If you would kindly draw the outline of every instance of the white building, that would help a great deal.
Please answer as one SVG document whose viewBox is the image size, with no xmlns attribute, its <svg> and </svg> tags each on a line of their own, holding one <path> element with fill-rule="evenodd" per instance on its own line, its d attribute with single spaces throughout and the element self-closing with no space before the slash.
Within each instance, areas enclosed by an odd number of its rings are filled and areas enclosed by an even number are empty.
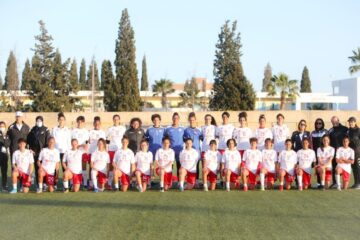
<svg viewBox="0 0 360 240">
<path fill-rule="evenodd" d="M 333 93 L 334 96 L 347 96 L 348 98 L 348 102 L 346 103 L 340 103 L 339 105 L 339 109 L 344 110 L 360 110 L 360 77 L 356 77 L 352 78 L 346 79 L 332 81 L 332 85 Z"/>
</svg>

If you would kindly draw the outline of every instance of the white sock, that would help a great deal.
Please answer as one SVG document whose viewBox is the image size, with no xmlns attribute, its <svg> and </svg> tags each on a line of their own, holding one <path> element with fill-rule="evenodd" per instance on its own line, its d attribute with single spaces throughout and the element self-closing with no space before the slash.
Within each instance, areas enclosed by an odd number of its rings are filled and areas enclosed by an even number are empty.
<svg viewBox="0 0 360 240">
<path fill-rule="evenodd" d="M 164 182 L 161 181 L 160 183 L 160 187 L 163 188 L 164 186 Z"/>
<path fill-rule="evenodd" d="M 87 176 L 87 172 L 88 171 L 84 170 L 82 172 L 83 181 L 83 185 L 86 186 L 87 186 L 87 182 L 88 180 Z"/>
<path fill-rule="evenodd" d="M 119 184 L 117 183 L 115 183 L 114 186 L 117 190 L 119 188 Z"/>
<path fill-rule="evenodd" d="M 302 176 L 300 175 L 297 176 L 298 180 L 298 186 L 301 187 L 302 187 L 303 183 L 302 182 Z"/>
<path fill-rule="evenodd" d="M 91 178 L 89 182 L 90 187 L 94 187 L 93 180 Z"/>
<path fill-rule="evenodd" d="M 13 184 L 13 189 L 16 190 L 17 188 L 17 184 Z"/>
<path fill-rule="evenodd" d="M 204 189 L 205 187 L 207 190 L 208 186 L 207 183 L 204 183 L 203 187 L 204 185 Z"/>
<path fill-rule="evenodd" d="M 325 185 L 325 181 L 321 180 L 321 185 L 324 186 Z"/>
<path fill-rule="evenodd" d="M 93 170 L 91 170 L 91 178 L 92 180 L 89 182 L 93 184 L 90 184 L 90 185 L 94 184 L 93 185 L 96 190 L 98 188 L 97 183 L 97 171 Z"/>
<path fill-rule="evenodd" d="M 247 183 L 242 184 L 245 186 L 243 187 L 247 187 Z"/>
<path fill-rule="evenodd" d="M 184 182 L 182 181 L 180 181 L 180 187 L 183 188 L 184 186 Z"/>
<path fill-rule="evenodd" d="M 69 181 L 64 181 L 63 184 L 64 188 L 67 189 L 68 189 L 69 186 L 67 185 L 69 185 L 68 182 Z"/>
<path fill-rule="evenodd" d="M 229 189 L 230 189 L 230 182 L 226 182 L 226 188 Z"/>
<path fill-rule="evenodd" d="M 260 177 L 261 187 L 264 187 L 265 183 L 265 174 L 264 173 L 260 173 Z"/>
<path fill-rule="evenodd" d="M 282 182 L 281 180 L 280 185 L 283 186 L 284 184 L 283 180 Z"/>
<path fill-rule="evenodd" d="M 336 183 L 339 188 L 341 185 L 340 179 L 340 175 L 338 174 L 335 175 L 336 179 Z"/>
<path fill-rule="evenodd" d="M 144 191 L 143 190 L 142 185 L 139 185 L 140 192 Z"/>
<path fill-rule="evenodd" d="M 39 189 L 42 190 L 43 188 L 43 183 L 39 183 Z"/>
<path fill-rule="evenodd" d="M 113 171 L 110 171 L 109 174 L 108 181 L 108 185 L 112 186 L 111 185 L 113 180 Z"/>
</svg>

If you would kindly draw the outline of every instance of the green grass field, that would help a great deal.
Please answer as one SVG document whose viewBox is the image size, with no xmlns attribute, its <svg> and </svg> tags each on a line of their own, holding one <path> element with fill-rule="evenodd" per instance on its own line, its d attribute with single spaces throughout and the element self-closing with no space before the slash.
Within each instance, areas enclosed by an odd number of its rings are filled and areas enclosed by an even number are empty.
<svg viewBox="0 0 360 240">
<path fill-rule="evenodd" d="M 127 193 L 115 192 L 94 193 L 86 192 L 64 194 L 60 192 L 38 195 L 34 193 L 13 195 L 0 193 L 0 239 L 142 239 L 319 239 L 359 239 L 360 235 L 360 191 L 352 190 L 339 192 L 335 190 L 322 191 L 310 190 L 301 192 L 294 190 L 281 192 L 277 191 L 269 191 L 263 192 L 257 191 L 241 192 L 237 191 L 227 192 L 220 190 L 213 192 L 204 192 L 196 190 L 181 193 L 175 190 L 163 193 L 153 190 L 145 193 L 140 193 L 133 191 Z"/>
</svg>

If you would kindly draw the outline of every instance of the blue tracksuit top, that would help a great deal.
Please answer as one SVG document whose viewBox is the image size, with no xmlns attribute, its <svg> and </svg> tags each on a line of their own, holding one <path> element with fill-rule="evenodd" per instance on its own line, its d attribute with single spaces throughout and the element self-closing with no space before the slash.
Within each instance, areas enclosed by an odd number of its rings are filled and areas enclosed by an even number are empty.
<svg viewBox="0 0 360 240">
<path fill-rule="evenodd" d="M 165 136 L 167 136 L 170 138 L 171 146 L 170 146 L 174 151 L 177 156 L 183 149 L 183 143 L 184 128 L 182 127 L 175 127 L 169 126 L 165 131 Z"/>
<path fill-rule="evenodd" d="M 189 127 L 185 129 L 183 137 L 184 141 L 189 138 L 191 138 L 193 141 L 193 145 L 192 147 L 200 152 L 201 150 L 200 139 L 201 141 L 201 130 L 198 128 L 193 128 Z"/>
<path fill-rule="evenodd" d="M 162 140 L 164 136 L 165 129 L 162 127 L 151 127 L 149 128 L 148 128 L 145 134 L 145 138 L 149 141 L 149 149 L 152 153 L 153 154 L 153 158 L 155 158 L 156 151 L 160 148 L 162 147 Z"/>
</svg>

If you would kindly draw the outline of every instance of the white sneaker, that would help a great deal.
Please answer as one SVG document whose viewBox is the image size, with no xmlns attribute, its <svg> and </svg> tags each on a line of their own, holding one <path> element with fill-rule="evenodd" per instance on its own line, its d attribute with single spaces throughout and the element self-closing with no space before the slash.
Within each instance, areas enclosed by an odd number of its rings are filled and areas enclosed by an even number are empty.
<svg viewBox="0 0 360 240">
<path fill-rule="evenodd" d="M 208 192 L 208 187 L 204 187 L 203 190 L 206 192 Z"/>
<path fill-rule="evenodd" d="M 36 192 L 38 194 L 42 193 L 44 191 L 42 189 L 38 188 Z"/>
<path fill-rule="evenodd" d="M 340 186 L 338 186 L 337 189 L 339 191 L 341 191 L 342 190 Z"/>
<path fill-rule="evenodd" d="M 226 191 L 229 192 L 230 192 L 230 188 L 226 188 Z"/>
<path fill-rule="evenodd" d="M 263 186 L 262 185 L 260 190 L 262 191 L 265 191 L 265 187 Z"/>
</svg>

